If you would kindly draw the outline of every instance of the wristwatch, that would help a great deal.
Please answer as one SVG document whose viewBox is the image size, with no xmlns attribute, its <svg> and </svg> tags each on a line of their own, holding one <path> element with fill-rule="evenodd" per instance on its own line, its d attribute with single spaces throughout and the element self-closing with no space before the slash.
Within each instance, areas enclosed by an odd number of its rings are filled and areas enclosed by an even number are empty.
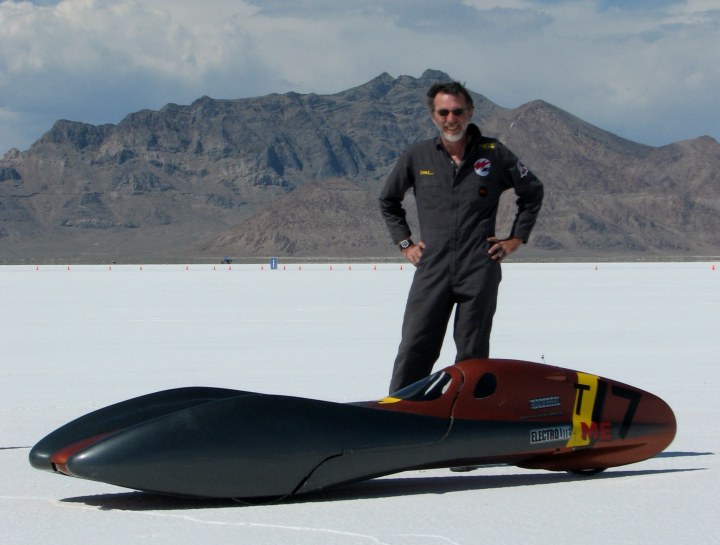
<svg viewBox="0 0 720 545">
<path fill-rule="evenodd" d="M 406 249 L 412 245 L 414 244 L 411 239 L 403 239 L 399 244 L 400 249 L 402 250 Z"/>
</svg>

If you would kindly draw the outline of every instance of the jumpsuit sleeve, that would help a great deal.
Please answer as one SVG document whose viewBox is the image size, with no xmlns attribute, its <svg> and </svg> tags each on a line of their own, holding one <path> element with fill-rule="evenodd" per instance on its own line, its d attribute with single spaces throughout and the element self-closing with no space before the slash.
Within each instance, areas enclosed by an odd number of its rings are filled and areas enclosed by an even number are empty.
<svg viewBox="0 0 720 545">
<path fill-rule="evenodd" d="M 410 154 L 407 152 L 401 156 L 387 180 L 379 196 L 379 202 L 381 213 L 392 239 L 396 244 L 405 239 L 409 238 L 412 234 L 406 218 L 406 211 L 402 204 L 406 193 L 414 184 L 414 174 Z"/>
<path fill-rule="evenodd" d="M 531 232 L 535 224 L 542 205 L 544 194 L 544 188 L 542 183 L 506 146 L 500 146 L 503 154 L 503 162 L 517 197 L 516 203 L 517 209 L 510 236 L 520 238 L 523 243 L 527 243 Z"/>
</svg>

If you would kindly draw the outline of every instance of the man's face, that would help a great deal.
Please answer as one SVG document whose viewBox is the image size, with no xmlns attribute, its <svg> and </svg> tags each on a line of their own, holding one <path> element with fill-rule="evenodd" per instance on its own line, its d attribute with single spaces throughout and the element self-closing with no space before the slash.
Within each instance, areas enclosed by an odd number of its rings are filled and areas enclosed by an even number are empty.
<svg viewBox="0 0 720 545">
<path fill-rule="evenodd" d="M 443 93 L 438 93 L 434 99 L 434 108 L 431 114 L 432 120 L 441 133 L 442 137 L 445 141 L 453 143 L 461 140 L 464 138 L 467 126 L 472 117 L 473 109 L 466 105 L 465 97 L 462 94 L 457 96 Z"/>
</svg>

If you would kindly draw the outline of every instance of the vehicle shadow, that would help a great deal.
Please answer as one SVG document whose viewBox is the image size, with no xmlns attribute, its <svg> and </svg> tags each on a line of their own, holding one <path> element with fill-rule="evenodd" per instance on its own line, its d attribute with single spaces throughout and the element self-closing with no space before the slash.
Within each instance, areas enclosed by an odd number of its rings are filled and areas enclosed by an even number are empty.
<svg viewBox="0 0 720 545">
<path fill-rule="evenodd" d="M 286 502 L 325 501 L 383 498 L 424 494 L 442 494 L 474 490 L 506 489 L 508 488 L 558 484 L 579 481 L 589 481 L 654 475 L 703 470 L 699 468 L 688 468 L 684 469 L 640 470 L 609 471 L 589 476 L 576 475 L 567 473 L 540 473 L 484 476 L 480 475 L 471 475 L 436 477 L 387 478 L 361 482 L 335 488 L 320 493 L 290 498 Z"/>
<path fill-rule="evenodd" d="M 67 498 L 60 501 L 67 503 L 79 503 L 105 510 L 147 511 L 205 509 L 283 504 L 295 504 L 359 500 L 431 494 L 443 494 L 476 490 L 486 490 L 559 484 L 580 481 L 606 480 L 706 470 L 702 468 L 650 469 L 639 470 L 613 469 L 591 476 L 584 476 L 561 472 L 534 472 L 500 475 L 483 475 L 481 467 L 477 472 L 415 477 L 394 476 L 374 479 L 336 486 L 322 491 L 295 496 L 276 498 L 237 499 L 189 498 L 166 496 L 142 492 L 127 492 Z M 663 458 L 712 455 L 715 453 L 667 452 L 657 456 Z"/>
</svg>

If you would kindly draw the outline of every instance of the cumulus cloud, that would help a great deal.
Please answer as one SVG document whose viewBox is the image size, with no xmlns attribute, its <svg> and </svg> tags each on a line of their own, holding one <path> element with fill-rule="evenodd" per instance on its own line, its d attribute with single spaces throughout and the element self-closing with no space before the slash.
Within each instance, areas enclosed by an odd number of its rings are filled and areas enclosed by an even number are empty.
<svg viewBox="0 0 720 545">
<path fill-rule="evenodd" d="M 711 58 L 720 48 L 720 10 L 712 8 L 713 2 L 706 0 L 666 1 L 551 1 L 515 0 L 512 4 L 518 13 L 543 13 L 546 21 L 526 37 L 513 36 L 509 31 L 504 39 L 499 37 L 497 46 L 505 49 L 502 60 L 518 67 L 516 72 L 505 71 L 490 92 L 497 97 L 508 97 L 511 104 L 530 99 L 532 93 L 604 128 L 646 143 L 659 144 L 703 134 L 712 134 L 717 137 L 718 116 L 713 113 L 712 98 L 720 88 L 720 68 Z M 466 4 L 474 7 L 498 22 L 499 7 L 510 4 L 491 0 L 466 0 Z"/>
<path fill-rule="evenodd" d="M 656 145 L 707 133 L 720 138 L 714 104 L 720 85 L 720 71 L 712 54 L 720 49 L 720 13 L 713 0 L 461 0 L 358 0 L 349 5 L 331 0 L 112 0 L 0 1 L 0 153 L 11 147 L 26 148 L 60 117 L 93 123 L 118 122 L 125 114 L 144 108 L 158 108 L 168 102 L 187 103 L 203 95 L 227 99 L 288 91 L 330 93 L 358 85 L 383 72 L 419 76 L 426 68 L 442 69 L 502 106 L 512 107 L 541 98 L 606 129 L 632 139 Z"/>
</svg>

